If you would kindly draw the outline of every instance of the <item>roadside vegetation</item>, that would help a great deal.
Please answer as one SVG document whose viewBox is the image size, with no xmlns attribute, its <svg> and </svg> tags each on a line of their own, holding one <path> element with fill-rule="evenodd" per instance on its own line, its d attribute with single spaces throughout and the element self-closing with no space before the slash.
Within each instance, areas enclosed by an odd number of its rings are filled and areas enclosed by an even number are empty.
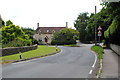
<svg viewBox="0 0 120 80">
<path fill-rule="evenodd" d="M 2 28 L 0 28 L 0 32 L 3 34 L 1 34 L 2 36 L 2 40 L 1 38 L 0 42 L 2 42 L 2 46 L 3 48 L 8 47 L 15 47 L 26 46 L 30 46 L 32 44 L 32 40 L 30 39 L 28 35 L 26 35 L 24 31 L 18 26 L 14 25 L 9 19 L 7 22 L 6 20 L 6 26 L 2 26 Z"/>
<path fill-rule="evenodd" d="M 35 30 L 28 28 L 22 28 L 19 26 L 14 25 L 12 21 L 10 20 L 6 21 L 6 22 L 2 20 L 1 15 L 0 18 L 0 43 L 2 43 L 2 48 L 10 47 L 14 47 L 29 46 L 35 44 L 34 42 L 37 42 L 33 39 L 32 35 L 33 37 L 34 31 Z"/>
<path fill-rule="evenodd" d="M 97 14 L 92 13 L 90 14 L 86 12 L 82 13 L 79 14 L 74 23 L 74 27 L 79 31 L 79 40 L 84 43 L 91 43 L 95 41 L 94 39 L 95 35 L 95 26 L 96 24 L 97 29 L 100 25 L 102 29 L 102 33 L 101 40 L 99 41 L 105 40 L 105 44 L 109 44 L 111 43 L 115 44 L 120 45 L 120 36 L 119 38 L 120 34 L 120 13 L 119 15 L 120 9 L 120 1 L 118 2 L 108 2 L 100 4 L 103 6 L 103 7 L 100 12 L 96 13 Z"/>
<path fill-rule="evenodd" d="M 71 44 L 69 45 L 65 45 L 63 46 L 72 47 L 80 47 L 80 46 L 75 44 Z"/>
<path fill-rule="evenodd" d="M 59 31 L 60 32 L 56 32 L 53 34 L 53 38 L 51 44 L 53 45 L 57 45 L 55 44 L 59 45 L 63 45 L 76 44 L 76 40 L 78 39 L 79 32 L 73 29 L 66 28 Z"/>
<path fill-rule="evenodd" d="M 103 59 L 104 49 L 100 46 L 95 46 L 95 45 L 91 47 L 91 50 L 95 51 L 98 55 L 98 59 Z"/>
<path fill-rule="evenodd" d="M 12 55 L 0 57 L 1 59 L 2 57 L 3 64 L 5 62 L 9 62 L 17 60 L 20 60 L 20 54 L 22 58 L 23 59 L 27 59 L 35 57 L 44 56 L 48 54 L 55 53 L 56 53 L 61 50 L 58 48 L 57 49 L 59 50 L 56 51 L 56 47 L 52 47 L 43 45 L 39 45 L 41 46 L 37 46 L 39 47 L 35 50 L 33 50 L 25 52 Z"/>
</svg>

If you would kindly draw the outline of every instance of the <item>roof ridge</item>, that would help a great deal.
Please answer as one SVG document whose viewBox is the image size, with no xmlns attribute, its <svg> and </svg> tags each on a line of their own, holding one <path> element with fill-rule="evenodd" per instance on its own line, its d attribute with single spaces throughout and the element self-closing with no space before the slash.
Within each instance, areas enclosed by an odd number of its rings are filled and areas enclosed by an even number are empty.
<svg viewBox="0 0 120 80">
<path fill-rule="evenodd" d="M 58 27 L 41 27 L 44 28 L 60 28 Z"/>
</svg>

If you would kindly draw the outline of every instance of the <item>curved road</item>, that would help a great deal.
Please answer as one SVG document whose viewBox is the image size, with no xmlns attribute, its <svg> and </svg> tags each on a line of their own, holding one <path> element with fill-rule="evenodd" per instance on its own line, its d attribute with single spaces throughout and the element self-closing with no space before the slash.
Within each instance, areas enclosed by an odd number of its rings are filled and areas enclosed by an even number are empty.
<svg viewBox="0 0 120 80">
<path fill-rule="evenodd" d="M 91 70 L 95 60 L 95 55 L 91 52 L 90 47 L 92 45 L 83 45 L 80 47 L 67 47 L 59 46 L 62 50 L 60 53 L 50 56 L 42 58 L 35 59 L 27 61 L 17 62 L 19 63 L 6 64 L 2 65 L 2 77 L 5 78 L 88 78 L 88 77 L 91 72 L 89 71 Z"/>
</svg>

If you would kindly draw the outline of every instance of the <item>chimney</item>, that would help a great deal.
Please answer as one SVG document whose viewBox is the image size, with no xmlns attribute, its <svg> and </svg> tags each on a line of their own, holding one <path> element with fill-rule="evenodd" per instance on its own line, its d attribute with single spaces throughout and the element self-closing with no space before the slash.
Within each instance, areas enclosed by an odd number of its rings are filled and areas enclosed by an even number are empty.
<svg viewBox="0 0 120 80">
<path fill-rule="evenodd" d="M 37 27 L 39 27 L 39 23 L 37 23 Z"/>
<path fill-rule="evenodd" d="M 68 28 L 68 22 L 66 22 L 66 28 Z"/>
</svg>

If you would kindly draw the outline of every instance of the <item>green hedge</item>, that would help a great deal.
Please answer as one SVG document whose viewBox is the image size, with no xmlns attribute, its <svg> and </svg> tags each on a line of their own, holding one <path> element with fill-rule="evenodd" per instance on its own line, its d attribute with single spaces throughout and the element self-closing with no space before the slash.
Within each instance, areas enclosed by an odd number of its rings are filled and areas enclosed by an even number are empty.
<svg viewBox="0 0 120 80">
<path fill-rule="evenodd" d="M 119 21 L 118 23 L 119 17 L 116 17 L 112 22 L 112 23 L 109 27 L 104 33 L 104 37 L 106 38 L 110 38 L 109 37 L 110 34 L 111 36 L 115 33 L 116 33 L 117 28 L 120 27 L 119 25 L 118 27 Z"/>
<path fill-rule="evenodd" d="M 120 16 L 116 16 L 113 20 L 112 23 L 104 33 L 104 37 L 107 38 L 105 39 L 109 41 L 109 43 L 111 43 L 115 44 L 120 45 Z"/>
<path fill-rule="evenodd" d="M 51 45 L 57 45 L 55 44 L 60 45 L 65 45 L 72 44 L 76 44 L 76 41 L 75 40 L 69 41 L 62 41 L 52 40 L 51 43 Z"/>
</svg>

